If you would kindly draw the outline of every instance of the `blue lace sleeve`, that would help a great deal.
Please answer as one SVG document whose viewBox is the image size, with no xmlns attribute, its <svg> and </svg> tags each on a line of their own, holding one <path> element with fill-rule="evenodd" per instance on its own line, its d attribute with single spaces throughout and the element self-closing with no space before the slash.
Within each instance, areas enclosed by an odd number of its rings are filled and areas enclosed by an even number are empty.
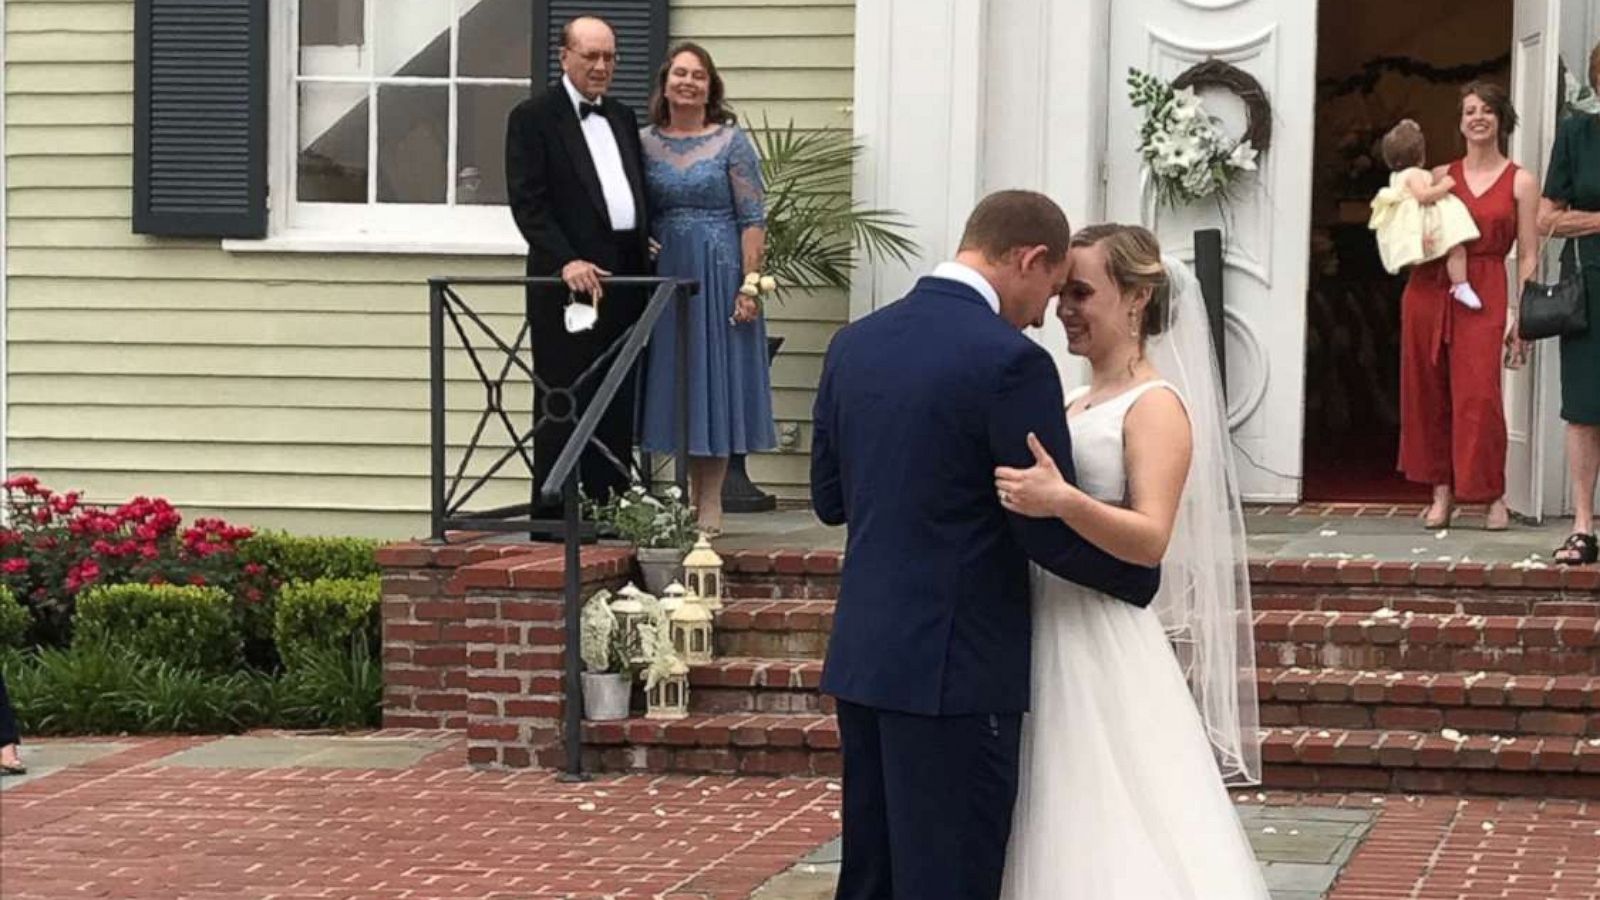
<svg viewBox="0 0 1600 900">
<path fill-rule="evenodd" d="M 754 147 L 747 134 L 741 129 L 736 129 L 730 141 L 728 173 L 737 220 L 741 229 L 765 225 L 765 191 L 762 179 L 760 161 Z"/>
</svg>

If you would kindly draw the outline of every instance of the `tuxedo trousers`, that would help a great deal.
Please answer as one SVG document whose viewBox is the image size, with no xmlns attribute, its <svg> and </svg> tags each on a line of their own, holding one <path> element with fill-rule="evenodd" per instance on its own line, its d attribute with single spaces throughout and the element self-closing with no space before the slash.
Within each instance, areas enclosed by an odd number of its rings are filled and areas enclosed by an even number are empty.
<svg viewBox="0 0 1600 900">
<path fill-rule="evenodd" d="M 992 900 L 999 897 L 1018 783 L 1021 733 L 1021 713 L 924 716 L 871 708 L 839 700 L 837 710 L 843 760 L 842 863 L 835 900 Z"/>
<path fill-rule="evenodd" d="M 564 288 L 530 287 L 527 292 L 527 309 L 536 383 L 534 393 L 535 430 L 533 451 L 537 484 L 543 486 L 614 359 L 606 354 L 639 319 L 652 292 L 647 288 L 607 288 L 600 303 L 597 324 L 587 332 L 567 333 L 564 318 L 570 293 Z M 638 373 L 635 365 L 601 418 L 594 436 L 626 470 L 620 468 L 591 444 L 581 452 L 578 470 L 582 488 L 587 497 L 600 502 L 626 489 L 632 480 Z M 617 276 L 646 276 L 650 268 L 638 231 L 616 232 L 610 245 L 592 250 L 586 258 Z M 560 505 L 539 503 L 535 514 L 543 518 L 560 518 Z"/>
</svg>

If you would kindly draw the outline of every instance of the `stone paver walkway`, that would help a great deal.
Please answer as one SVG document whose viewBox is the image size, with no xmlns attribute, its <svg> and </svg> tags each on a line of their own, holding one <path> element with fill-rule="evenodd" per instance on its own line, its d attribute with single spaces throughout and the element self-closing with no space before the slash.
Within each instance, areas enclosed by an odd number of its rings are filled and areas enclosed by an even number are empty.
<svg viewBox="0 0 1600 900">
<path fill-rule="evenodd" d="M 465 768 L 462 741 L 446 733 L 382 732 L 358 737 L 265 733 L 233 738 L 123 738 L 106 741 L 38 741 L 25 747 L 34 775 L 0 783 L 0 897 L 30 900 L 85 897 L 298 900 L 337 898 L 667 898 L 671 900 L 828 900 L 837 864 L 837 784 L 809 779 L 614 776 L 570 786 L 545 773 L 475 772 Z M 1238 807 L 1277 900 L 1600 899 L 1600 805 L 1586 802 L 1240 792 Z"/>
<path fill-rule="evenodd" d="M 1274 508 L 1252 507 L 1247 510 L 1248 553 L 1252 559 L 1351 559 L 1390 562 L 1515 562 L 1535 557 L 1548 562 L 1548 553 L 1563 541 L 1570 528 L 1570 519 L 1551 519 L 1540 525 L 1517 524 L 1502 533 L 1482 530 L 1481 515 L 1463 515 L 1452 529 L 1425 531 L 1405 507 L 1391 513 L 1351 515 L 1334 506 L 1323 515 L 1302 512 L 1292 515 Z M 717 550 L 842 549 L 846 529 L 822 526 L 809 510 L 781 510 L 773 513 L 727 515 L 723 534 L 716 542 Z"/>
</svg>

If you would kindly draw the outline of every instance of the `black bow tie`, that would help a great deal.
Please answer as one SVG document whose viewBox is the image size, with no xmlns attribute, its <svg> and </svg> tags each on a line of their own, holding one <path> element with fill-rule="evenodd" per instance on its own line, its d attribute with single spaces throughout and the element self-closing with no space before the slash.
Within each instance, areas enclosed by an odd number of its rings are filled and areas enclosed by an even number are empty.
<svg viewBox="0 0 1600 900">
<path fill-rule="evenodd" d="M 580 121 L 587 118 L 590 114 L 603 115 L 603 108 L 601 103 L 592 103 L 584 101 L 580 101 L 579 108 Z"/>
</svg>

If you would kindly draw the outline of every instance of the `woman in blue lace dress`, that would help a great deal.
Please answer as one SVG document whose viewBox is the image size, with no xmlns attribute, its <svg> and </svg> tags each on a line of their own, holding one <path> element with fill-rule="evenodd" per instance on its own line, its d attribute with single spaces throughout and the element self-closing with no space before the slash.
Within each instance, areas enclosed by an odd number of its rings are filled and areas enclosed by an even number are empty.
<svg viewBox="0 0 1600 900">
<path fill-rule="evenodd" d="M 713 534 L 721 531 L 721 494 L 730 455 L 770 449 L 776 445 L 766 347 L 766 327 L 758 299 L 740 293 L 747 275 L 761 271 L 765 247 L 764 193 L 757 153 L 723 101 L 724 85 L 709 54 L 696 44 L 684 43 L 674 47 L 658 75 L 650 107 L 650 124 L 642 134 L 654 238 L 660 247 L 656 274 L 696 279 L 701 289 L 689 304 L 688 339 L 690 501 L 698 510 L 701 529 Z M 657 324 L 650 343 L 642 408 L 641 444 L 652 453 L 674 453 L 677 448 L 677 313 L 671 306 Z"/>
</svg>

